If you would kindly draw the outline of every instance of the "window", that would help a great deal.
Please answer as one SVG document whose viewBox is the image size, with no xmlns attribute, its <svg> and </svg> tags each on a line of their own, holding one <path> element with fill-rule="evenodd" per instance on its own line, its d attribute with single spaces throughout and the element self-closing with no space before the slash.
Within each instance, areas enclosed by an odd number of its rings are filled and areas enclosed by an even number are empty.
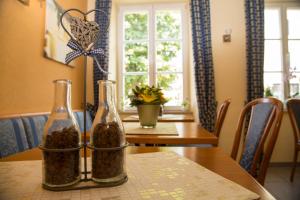
<svg viewBox="0 0 300 200">
<path fill-rule="evenodd" d="M 170 4 L 166 5 L 156 4 L 151 5 L 146 4 L 138 6 L 123 6 L 120 8 L 119 33 L 119 44 L 121 45 L 119 51 L 120 60 L 119 75 L 119 97 L 120 106 L 123 111 L 130 110 L 130 101 L 128 96 L 131 92 L 131 89 L 137 85 L 146 84 L 160 86 L 163 90 L 165 95 L 170 101 L 164 105 L 166 110 L 180 110 L 184 101 L 187 97 L 187 85 L 185 81 L 189 81 L 185 78 L 186 74 L 186 34 L 186 24 L 185 8 L 184 4 Z"/>
<path fill-rule="evenodd" d="M 264 68 L 264 83 L 265 91 L 270 91 L 272 95 L 282 100 L 292 97 L 300 97 L 299 93 L 300 75 L 300 5 L 280 4 L 275 4 L 271 5 L 267 5 L 265 11 L 265 45 Z"/>
</svg>

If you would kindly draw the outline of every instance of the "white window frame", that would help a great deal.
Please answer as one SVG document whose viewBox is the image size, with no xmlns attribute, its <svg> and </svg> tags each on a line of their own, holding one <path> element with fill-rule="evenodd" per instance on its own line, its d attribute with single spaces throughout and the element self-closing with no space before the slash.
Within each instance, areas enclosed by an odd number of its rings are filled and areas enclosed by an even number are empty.
<svg viewBox="0 0 300 200">
<path fill-rule="evenodd" d="M 136 112 L 136 108 L 125 109 L 122 104 L 123 93 L 124 85 L 123 80 L 124 72 L 123 65 L 124 61 L 123 58 L 124 50 L 123 41 L 124 37 L 123 26 L 123 19 L 124 13 L 132 11 L 148 11 L 149 15 L 148 33 L 149 47 L 148 53 L 149 65 L 149 69 L 148 76 L 150 85 L 154 85 L 156 82 L 156 64 L 155 53 L 156 55 L 155 46 L 156 48 L 155 41 L 155 10 L 174 9 L 181 10 L 182 17 L 181 19 L 182 39 L 181 37 L 182 45 L 182 56 L 183 60 L 182 67 L 183 65 L 182 73 L 183 81 L 182 79 L 183 89 L 183 101 L 189 99 L 189 91 L 188 87 L 189 83 L 188 72 L 188 24 L 188 20 L 187 16 L 188 12 L 186 3 L 178 3 L 166 4 L 156 3 L 154 4 L 144 4 L 124 5 L 120 5 L 118 19 L 118 50 L 118 74 L 117 78 L 119 83 L 118 86 L 118 107 L 121 112 Z M 183 106 L 164 106 L 164 110 L 166 113 L 179 112 L 186 112 Z"/>
<path fill-rule="evenodd" d="M 282 67 L 281 71 L 282 77 L 282 89 L 281 94 L 282 93 L 284 101 L 289 98 L 290 94 L 289 85 L 289 81 L 286 77 L 288 76 L 289 72 L 290 65 L 289 61 L 288 40 L 289 42 L 288 35 L 288 31 L 287 10 L 290 9 L 300 9 L 300 3 L 296 2 L 276 2 L 272 3 L 266 3 L 265 5 L 265 9 L 278 9 L 280 13 L 280 25 L 281 37 L 282 55 L 281 53 L 282 59 Z M 264 69 L 264 73 L 272 73 L 272 71 L 265 71 Z M 296 73 L 300 73 L 300 71 L 295 71 Z M 264 39 L 267 40 L 269 39 Z"/>
</svg>

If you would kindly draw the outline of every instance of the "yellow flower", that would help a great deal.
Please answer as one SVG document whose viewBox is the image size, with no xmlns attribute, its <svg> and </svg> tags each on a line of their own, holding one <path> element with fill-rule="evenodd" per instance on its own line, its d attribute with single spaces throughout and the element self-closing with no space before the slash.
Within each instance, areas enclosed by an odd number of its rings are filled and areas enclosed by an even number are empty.
<svg viewBox="0 0 300 200">
<path fill-rule="evenodd" d="M 140 95 L 144 101 L 145 103 L 149 103 L 154 101 L 155 99 L 156 101 L 156 96 L 152 95 L 150 95 L 140 94 Z"/>
</svg>

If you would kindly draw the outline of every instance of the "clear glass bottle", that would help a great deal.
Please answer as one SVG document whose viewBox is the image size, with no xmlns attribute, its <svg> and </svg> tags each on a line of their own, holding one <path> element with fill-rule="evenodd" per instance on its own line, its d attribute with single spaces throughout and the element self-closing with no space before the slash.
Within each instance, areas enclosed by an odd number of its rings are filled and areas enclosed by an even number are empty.
<svg viewBox="0 0 300 200">
<path fill-rule="evenodd" d="M 97 112 L 91 129 L 90 142 L 92 149 L 92 179 L 96 182 L 102 183 L 106 183 L 121 182 L 127 178 L 125 167 L 125 145 L 126 147 L 125 134 L 124 129 L 115 105 L 115 81 L 101 80 L 98 81 L 99 89 L 99 104 Z"/>
<path fill-rule="evenodd" d="M 43 186 L 47 188 L 64 187 L 75 184 L 80 181 L 81 175 L 81 160 L 80 156 L 81 136 L 80 130 L 71 108 L 71 80 L 54 80 L 55 90 L 55 96 L 53 109 L 44 127 L 43 138 L 41 147 L 43 151 Z"/>
</svg>

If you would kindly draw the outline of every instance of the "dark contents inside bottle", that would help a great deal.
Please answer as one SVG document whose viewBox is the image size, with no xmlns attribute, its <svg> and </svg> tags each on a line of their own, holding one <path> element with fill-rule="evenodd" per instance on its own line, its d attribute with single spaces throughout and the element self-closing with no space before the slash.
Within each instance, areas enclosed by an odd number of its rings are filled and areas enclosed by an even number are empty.
<svg viewBox="0 0 300 200">
<path fill-rule="evenodd" d="M 79 164 L 80 162 L 80 149 L 75 150 L 62 152 L 58 152 L 44 151 L 44 159 L 45 181 L 47 184 L 58 185 L 68 184 L 77 180 L 81 173 Z M 79 135 L 77 130 L 72 126 L 59 131 L 54 131 L 46 136 L 46 141 L 44 147 L 48 149 L 60 149 L 77 148 L 79 143 Z"/>
<path fill-rule="evenodd" d="M 100 150 L 93 150 L 92 169 L 92 177 L 99 179 L 103 179 L 112 178 L 122 174 L 123 172 L 124 152 L 124 148 L 119 150 L 110 150 L 106 151 Z M 94 147 L 99 148 L 107 148 L 120 147 L 123 143 L 122 135 L 122 131 L 119 126 L 117 122 L 111 122 L 107 123 L 100 123 L 95 126 L 93 133 L 93 143 Z"/>
</svg>

